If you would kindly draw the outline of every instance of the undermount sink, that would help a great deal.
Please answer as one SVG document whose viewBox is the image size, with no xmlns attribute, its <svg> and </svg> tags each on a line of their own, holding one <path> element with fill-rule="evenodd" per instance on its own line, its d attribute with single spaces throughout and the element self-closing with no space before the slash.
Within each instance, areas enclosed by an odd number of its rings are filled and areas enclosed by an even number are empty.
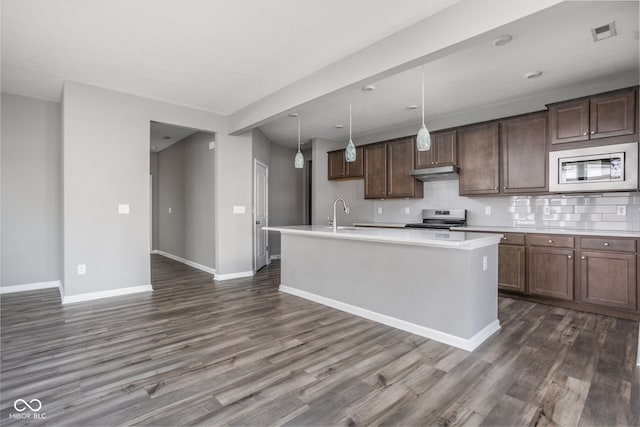
<svg viewBox="0 0 640 427">
<path fill-rule="evenodd" d="M 356 230 L 357 228 L 358 227 L 350 226 L 338 226 L 337 229 L 340 230 Z M 331 226 L 327 226 L 323 228 L 332 229 L 334 228 Z"/>
</svg>

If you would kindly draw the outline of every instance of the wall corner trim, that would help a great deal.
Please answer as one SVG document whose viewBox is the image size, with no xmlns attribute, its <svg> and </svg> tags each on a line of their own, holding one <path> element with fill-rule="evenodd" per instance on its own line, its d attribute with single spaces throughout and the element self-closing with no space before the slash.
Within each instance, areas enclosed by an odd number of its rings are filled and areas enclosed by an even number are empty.
<svg viewBox="0 0 640 427">
<path fill-rule="evenodd" d="M 214 276 L 214 280 L 218 281 L 229 280 L 239 278 L 249 277 L 254 276 L 255 273 L 252 271 L 246 271 L 242 272 L 232 273 L 221 274 L 217 274 L 217 272 Z"/>
<path fill-rule="evenodd" d="M 0 294 L 4 294 L 37 290 L 45 289 L 54 288 L 62 289 L 62 285 L 60 280 L 55 280 L 57 281 L 52 281 L 32 283 L 10 286 L 0 286 Z"/>
<path fill-rule="evenodd" d="M 464 338 L 439 331 L 410 322 L 349 304 L 302 290 L 290 287 L 280 284 L 279 291 L 315 302 L 370 320 L 449 345 L 455 347 L 468 351 L 472 351 L 476 348 L 484 341 L 501 328 L 497 319 L 486 326 L 475 334 L 470 338 Z"/>
<path fill-rule="evenodd" d="M 62 300 L 62 304 L 68 304 L 99 299 L 112 297 L 144 292 L 150 292 L 154 290 L 150 284 L 148 285 L 115 289 L 111 290 L 87 293 L 67 296 L 64 296 Z"/>
<path fill-rule="evenodd" d="M 151 252 L 174 260 L 180 262 L 184 264 L 208 273 L 215 275 L 217 269 L 200 264 L 194 262 L 172 254 L 159 250 L 155 250 Z"/>
</svg>

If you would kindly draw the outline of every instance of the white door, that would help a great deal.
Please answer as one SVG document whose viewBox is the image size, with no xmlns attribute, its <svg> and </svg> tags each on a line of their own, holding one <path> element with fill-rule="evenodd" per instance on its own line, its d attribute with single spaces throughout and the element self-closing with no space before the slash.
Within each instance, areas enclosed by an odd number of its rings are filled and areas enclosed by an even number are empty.
<svg viewBox="0 0 640 427">
<path fill-rule="evenodd" d="M 261 228 L 268 226 L 268 167 L 255 159 L 254 170 L 254 225 L 255 267 L 256 272 L 267 264 L 268 258 L 268 237 L 266 232 Z"/>
</svg>

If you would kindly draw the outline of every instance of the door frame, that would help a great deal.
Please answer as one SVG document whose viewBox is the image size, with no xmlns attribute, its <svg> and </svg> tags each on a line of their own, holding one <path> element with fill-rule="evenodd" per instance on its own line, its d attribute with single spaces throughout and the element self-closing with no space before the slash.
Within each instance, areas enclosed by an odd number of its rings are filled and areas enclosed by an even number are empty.
<svg viewBox="0 0 640 427">
<path fill-rule="evenodd" d="M 254 276 L 257 271 L 257 230 L 256 223 L 257 217 L 256 213 L 257 201 L 257 167 L 259 165 L 265 169 L 265 179 L 266 183 L 265 198 L 265 226 L 269 226 L 269 214 L 268 216 L 269 198 L 268 186 L 269 182 L 269 166 L 254 158 L 253 177 L 253 206 L 252 210 L 253 246 L 253 268 Z M 269 246 L 269 237 L 268 232 L 265 232 L 265 247 L 266 265 L 270 265 Z"/>
</svg>

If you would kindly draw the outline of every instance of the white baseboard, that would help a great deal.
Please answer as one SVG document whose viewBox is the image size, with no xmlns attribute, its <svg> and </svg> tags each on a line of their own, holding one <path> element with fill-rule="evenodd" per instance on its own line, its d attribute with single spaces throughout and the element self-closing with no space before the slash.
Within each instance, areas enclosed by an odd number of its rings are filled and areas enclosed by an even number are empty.
<svg viewBox="0 0 640 427">
<path fill-rule="evenodd" d="M 54 288 L 62 289 L 61 281 L 58 280 L 54 281 L 41 282 L 24 284 L 21 285 L 5 286 L 0 287 L 0 294 L 22 292 L 45 289 Z"/>
<path fill-rule="evenodd" d="M 160 250 L 155 250 L 151 253 L 155 253 L 165 257 L 169 258 L 205 272 L 215 275 L 216 271 L 214 268 L 211 268 L 180 257 Z"/>
<path fill-rule="evenodd" d="M 62 304 L 68 304 L 99 299 L 112 297 L 144 292 L 150 292 L 153 290 L 151 285 L 143 285 L 145 286 L 140 286 L 124 288 L 95 292 L 66 296 L 62 297 Z"/>
<path fill-rule="evenodd" d="M 430 339 L 468 351 L 472 351 L 491 335 L 500 329 L 500 324 L 498 319 L 492 322 L 468 340 L 464 338 L 449 334 L 410 322 L 379 313 L 349 304 L 290 287 L 281 284 L 279 287 L 280 291 L 306 299 L 361 317 Z"/>
<path fill-rule="evenodd" d="M 247 271 L 243 272 L 233 273 L 221 274 L 217 274 L 217 272 L 214 276 L 214 280 L 218 281 L 234 279 L 239 278 L 250 277 L 254 276 L 254 272 L 252 271 Z"/>
<path fill-rule="evenodd" d="M 159 252 L 159 250 L 155 249 L 154 249 L 149 253 L 154 254 L 158 254 Z"/>
<path fill-rule="evenodd" d="M 281 255 L 270 255 L 270 260 L 277 260 L 281 259 Z"/>
</svg>

